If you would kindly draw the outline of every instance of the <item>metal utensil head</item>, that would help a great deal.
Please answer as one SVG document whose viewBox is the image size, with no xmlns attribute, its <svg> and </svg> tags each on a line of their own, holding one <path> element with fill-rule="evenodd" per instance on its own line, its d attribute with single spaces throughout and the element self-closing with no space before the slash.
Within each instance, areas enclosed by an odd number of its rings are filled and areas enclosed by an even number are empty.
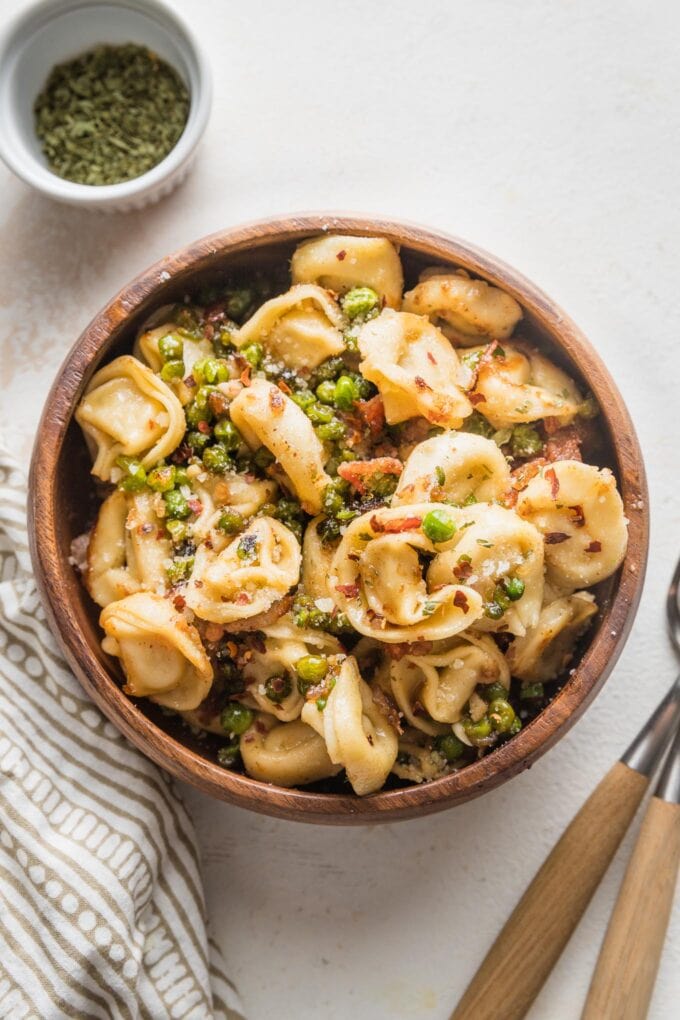
<svg viewBox="0 0 680 1020">
<path fill-rule="evenodd" d="M 667 619 L 669 634 L 676 651 L 680 655 L 680 606 L 678 601 L 680 594 L 680 558 L 677 564 L 668 590 L 666 606 L 667 608 Z"/>
<path fill-rule="evenodd" d="M 644 724 L 620 759 L 624 764 L 646 776 L 651 776 L 657 766 L 680 722 L 680 675 L 673 685 Z"/>
</svg>

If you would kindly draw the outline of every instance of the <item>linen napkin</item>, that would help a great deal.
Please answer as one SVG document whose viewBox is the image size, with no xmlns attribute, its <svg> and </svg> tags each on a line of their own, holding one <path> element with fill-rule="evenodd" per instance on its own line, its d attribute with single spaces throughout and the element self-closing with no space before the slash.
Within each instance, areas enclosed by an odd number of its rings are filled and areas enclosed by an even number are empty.
<svg viewBox="0 0 680 1020">
<path fill-rule="evenodd" d="M 0 1018 L 185 1018 L 213 1020 L 242 1020 L 237 992 L 224 972 L 218 948 L 208 938 L 197 849 L 192 825 L 168 777 L 127 742 L 89 701 L 61 657 L 47 626 L 32 575 L 27 543 L 24 478 L 10 459 L 0 451 Z"/>
</svg>

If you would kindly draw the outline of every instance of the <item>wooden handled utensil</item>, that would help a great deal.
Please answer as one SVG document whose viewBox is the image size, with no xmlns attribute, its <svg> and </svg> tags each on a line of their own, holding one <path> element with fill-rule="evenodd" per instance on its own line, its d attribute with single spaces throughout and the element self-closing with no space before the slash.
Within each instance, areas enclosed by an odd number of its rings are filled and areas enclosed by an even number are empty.
<svg viewBox="0 0 680 1020">
<path fill-rule="evenodd" d="M 626 871 L 601 949 L 581 1020 L 643 1020 L 647 1015 L 667 929 L 680 862 L 680 735 L 679 731 L 648 806 L 634 850 Z"/>
<path fill-rule="evenodd" d="M 622 757 L 602 780 L 569 825 L 527 889 L 493 945 L 451 1016 L 451 1020 L 513 1020 L 524 1017 L 550 973 L 594 894 L 638 808 L 652 775 L 680 722 L 680 676 Z"/>
</svg>

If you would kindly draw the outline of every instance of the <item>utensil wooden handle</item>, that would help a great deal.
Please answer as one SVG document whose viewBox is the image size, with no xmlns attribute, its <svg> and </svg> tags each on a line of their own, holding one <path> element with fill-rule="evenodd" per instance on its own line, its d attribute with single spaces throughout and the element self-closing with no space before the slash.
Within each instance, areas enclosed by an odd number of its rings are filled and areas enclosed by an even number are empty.
<svg viewBox="0 0 680 1020">
<path fill-rule="evenodd" d="M 643 1020 L 647 1015 L 666 933 L 680 861 L 680 806 L 655 797 L 651 800 L 621 887 L 600 952 L 581 1020 Z"/>
<path fill-rule="evenodd" d="M 517 1020 L 525 1015 L 544 983 L 581 917 L 618 847 L 640 803 L 648 783 L 648 777 L 618 761 L 598 785 L 563 834 L 527 889 L 488 953 L 452 1015 L 451 1020 Z"/>
</svg>

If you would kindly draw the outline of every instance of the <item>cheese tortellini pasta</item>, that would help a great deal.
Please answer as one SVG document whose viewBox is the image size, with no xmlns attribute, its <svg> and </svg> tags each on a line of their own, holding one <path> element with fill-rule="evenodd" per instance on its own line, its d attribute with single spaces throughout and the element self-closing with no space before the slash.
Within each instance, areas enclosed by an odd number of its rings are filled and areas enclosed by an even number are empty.
<svg viewBox="0 0 680 1020">
<path fill-rule="evenodd" d="M 588 589 L 612 576 L 627 553 L 627 521 L 615 477 L 608 468 L 591 465 L 594 404 L 536 340 L 523 338 L 521 305 L 501 289 L 451 266 L 433 267 L 416 278 L 408 260 L 406 287 L 399 252 L 388 238 L 325 234 L 297 245 L 287 278 L 247 270 L 201 291 L 201 301 L 160 306 L 139 331 L 131 353 L 118 356 L 94 375 L 76 412 L 92 461 L 101 505 L 89 531 L 74 541 L 71 558 L 100 612 L 103 650 L 119 660 L 125 694 L 156 703 L 178 716 L 206 757 L 264 783 L 367 796 L 406 783 L 438 782 L 509 740 L 548 703 L 598 619 L 597 595 Z"/>
</svg>

